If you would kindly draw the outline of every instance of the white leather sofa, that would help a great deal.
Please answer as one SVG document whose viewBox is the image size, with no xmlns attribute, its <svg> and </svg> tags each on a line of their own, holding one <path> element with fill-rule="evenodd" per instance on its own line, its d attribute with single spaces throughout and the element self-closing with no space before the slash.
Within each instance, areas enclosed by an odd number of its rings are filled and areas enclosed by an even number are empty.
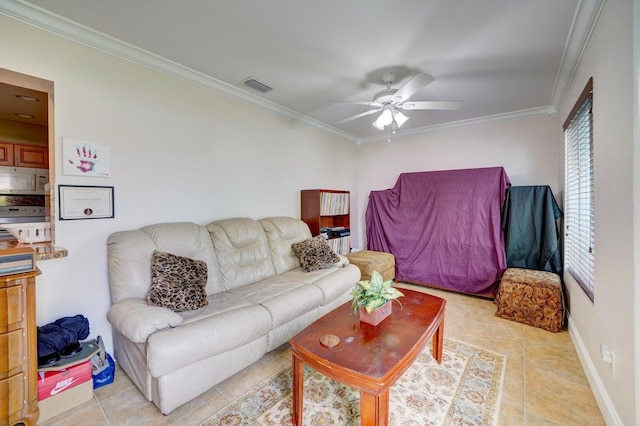
<svg viewBox="0 0 640 426">
<path fill-rule="evenodd" d="M 292 253 L 291 244 L 312 238 L 308 226 L 301 220 L 285 217 L 259 219 L 237 218 L 217 221 L 205 226 L 187 222 L 158 224 L 112 234 L 108 240 L 109 281 L 112 305 L 107 316 L 113 328 L 114 352 L 118 363 L 145 396 L 167 414 L 258 360 L 266 353 L 279 347 L 312 322 L 350 299 L 350 290 L 360 278 L 360 270 L 343 257 L 335 266 L 311 272 L 304 272 L 297 257 Z M 196 310 L 178 313 L 165 308 L 147 305 L 146 299 L 151 283 L 151 256 L 155 250 L 206 262 L 208 271 L 206 290 L 208 304 Z"/>
</svg>

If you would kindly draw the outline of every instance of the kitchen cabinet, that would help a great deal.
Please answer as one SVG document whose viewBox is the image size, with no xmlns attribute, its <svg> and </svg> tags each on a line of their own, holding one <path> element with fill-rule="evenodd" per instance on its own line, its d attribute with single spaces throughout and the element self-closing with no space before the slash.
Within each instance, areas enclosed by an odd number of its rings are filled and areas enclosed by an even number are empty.
<svg viewBox="0 0 640 426">
<path fill-rule="evenodd" d="M 21 145 L 17 144 L 14 146 L 15 166 L 22 167 L 48 168 L 48 148 L 43 146 L 27 145 Z"/>
<path fill-rule="evenodd" d="M 14 166 L 14 144 L 5 142 L 0 142 L 0 166 Z"/>
<path fill-rule="evenodd" d="M 0 277 L 0 425 L 12 425 L 23 424 L 27 426 L 35 425 L 39 414 L 37 396 L 37 333 L 35 305 L 35 277 L 41 273 L 36 271 L 5 276 Z"/>
<path fill-rule="evenodd" d="M 8 142 L 4 142 L 0 141 L 0 166 L 8 166 L 27 167 L 48 169 L 49 165 L 48 161 L 49 157 L 48 152 L 48 147 L 44 146 L 36 145 L 16 144 Z"/>
</svg>

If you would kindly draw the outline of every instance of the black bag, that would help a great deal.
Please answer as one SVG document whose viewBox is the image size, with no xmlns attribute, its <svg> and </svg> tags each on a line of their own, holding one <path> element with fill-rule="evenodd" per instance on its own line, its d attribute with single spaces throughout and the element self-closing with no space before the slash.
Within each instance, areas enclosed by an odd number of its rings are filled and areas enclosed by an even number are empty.
<svg viewBox="0 0 640 426">
<path fill-rule="evenodd" d="M 37 329 L 38 339 L 38 354 L 39 360 L 38 365 L 42 366 L 56 363 L 62 357 L 70 356 L 75 354 L 83 348 L 79 341 L 87 338 L 90 332 L 89 322 L 87 318 L 82 315 L 77 315 L 72 317 L 64 317 Z"/>
</svg>

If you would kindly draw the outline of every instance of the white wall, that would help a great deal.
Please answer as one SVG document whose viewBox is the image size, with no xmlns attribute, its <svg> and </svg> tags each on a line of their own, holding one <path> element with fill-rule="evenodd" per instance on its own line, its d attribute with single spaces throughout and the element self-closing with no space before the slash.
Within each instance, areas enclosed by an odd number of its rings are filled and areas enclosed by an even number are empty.
<svg viewBox="0 0 640 426">
<path fill-rule="evenodd" d="M 594 93 L 593 98 L 595 237 L 595 301 L 591 302 L 570 275 L 564 274 L 568 292 L 572 336 L 576 342 L 591 384 L 609 424 L 638 424 L 635 402 L 636 394 L 634 382 L 638 357 L 634 351 L 634 264 L 640 253 L 634 252 L 633 235 L 633 180 L 634 172 L 633 159 L 632 42 L 632 1 L 607 1 L 560 109 L 560 116 L 565 119 L 573 107 L 589 78 L 593 77 Z M 615 377 L 610 365 L 603 362 L 600 353 L 601 343 L 610 344 L 615 354 Z"/>
<path fill-rule="evenodd" d="M 352 212 L 352 221 L 357 228 L 357 236 L 362 238 L 354 242 L 354 247 L 366 247 L 364 217 L 369 194 L 373 190 L 382 190 L 393 187 L 400 173 L 441 170 L 503 166 L 513 185 L 550 185 L 560 204 L 559 189 L 559 158 L 562 147 L 562 135 L 559 129 L 557 116 L 538 116 L 495 123 L 478 125 L 405 137 L 392 138 L 391 142 L 382 142 L 359 145 L 358 168 L 358 200 L 357 204 L 360 208 L 355 218 Z"/>
<path fill-rule="evenodd" d="M 84 314 L 90 319 L 92 337 L 102 335 L 111 351 L 111 330 L 106 318 L 109 301 L 106 240 L 112 232 L 164 221 L 191 221 L 204 224 L 217 219 L 239 216 L 258 218 L 270 216 L 300 216 L 299 191 L 306 188 L 330 188 L 356 190 L 355 144 L 310 127 L 236 101 L 4 17 L 0 16 L 0 67 L 54 82 L 56 184 L 101 185 L 115 186 L 115 219 L 56 221 L 56 244 L 69 250 L 69 257 L 38 262 L 42 274 L 37 281 L 37 323 L 42 325 L 66 315 Z M 72 177 L 61 174 L 61 137 L 71 137 L 110 145 L 111 178 Z"/>
</svg>

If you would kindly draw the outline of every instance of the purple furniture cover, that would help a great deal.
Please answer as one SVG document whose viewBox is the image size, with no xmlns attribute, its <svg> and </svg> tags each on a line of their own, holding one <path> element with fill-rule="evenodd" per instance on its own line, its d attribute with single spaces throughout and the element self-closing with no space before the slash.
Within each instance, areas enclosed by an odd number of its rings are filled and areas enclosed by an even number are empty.
<svg viewBox="0 0 640 426">
<path fill-rule="evenodd" d="M 510 181 L 502 167 L 408 173 L 401 174 L 393 188 L 380 191 L 371 191 L 365 217 L 368 250 L 391 252 L 396 258 L 396 276 L 398 280 L 431 285 L 469 294 L 496 295 L 499 280 L 506 268 L 506 260 L 501 222 L 501 209 Z"/>
</svg>

